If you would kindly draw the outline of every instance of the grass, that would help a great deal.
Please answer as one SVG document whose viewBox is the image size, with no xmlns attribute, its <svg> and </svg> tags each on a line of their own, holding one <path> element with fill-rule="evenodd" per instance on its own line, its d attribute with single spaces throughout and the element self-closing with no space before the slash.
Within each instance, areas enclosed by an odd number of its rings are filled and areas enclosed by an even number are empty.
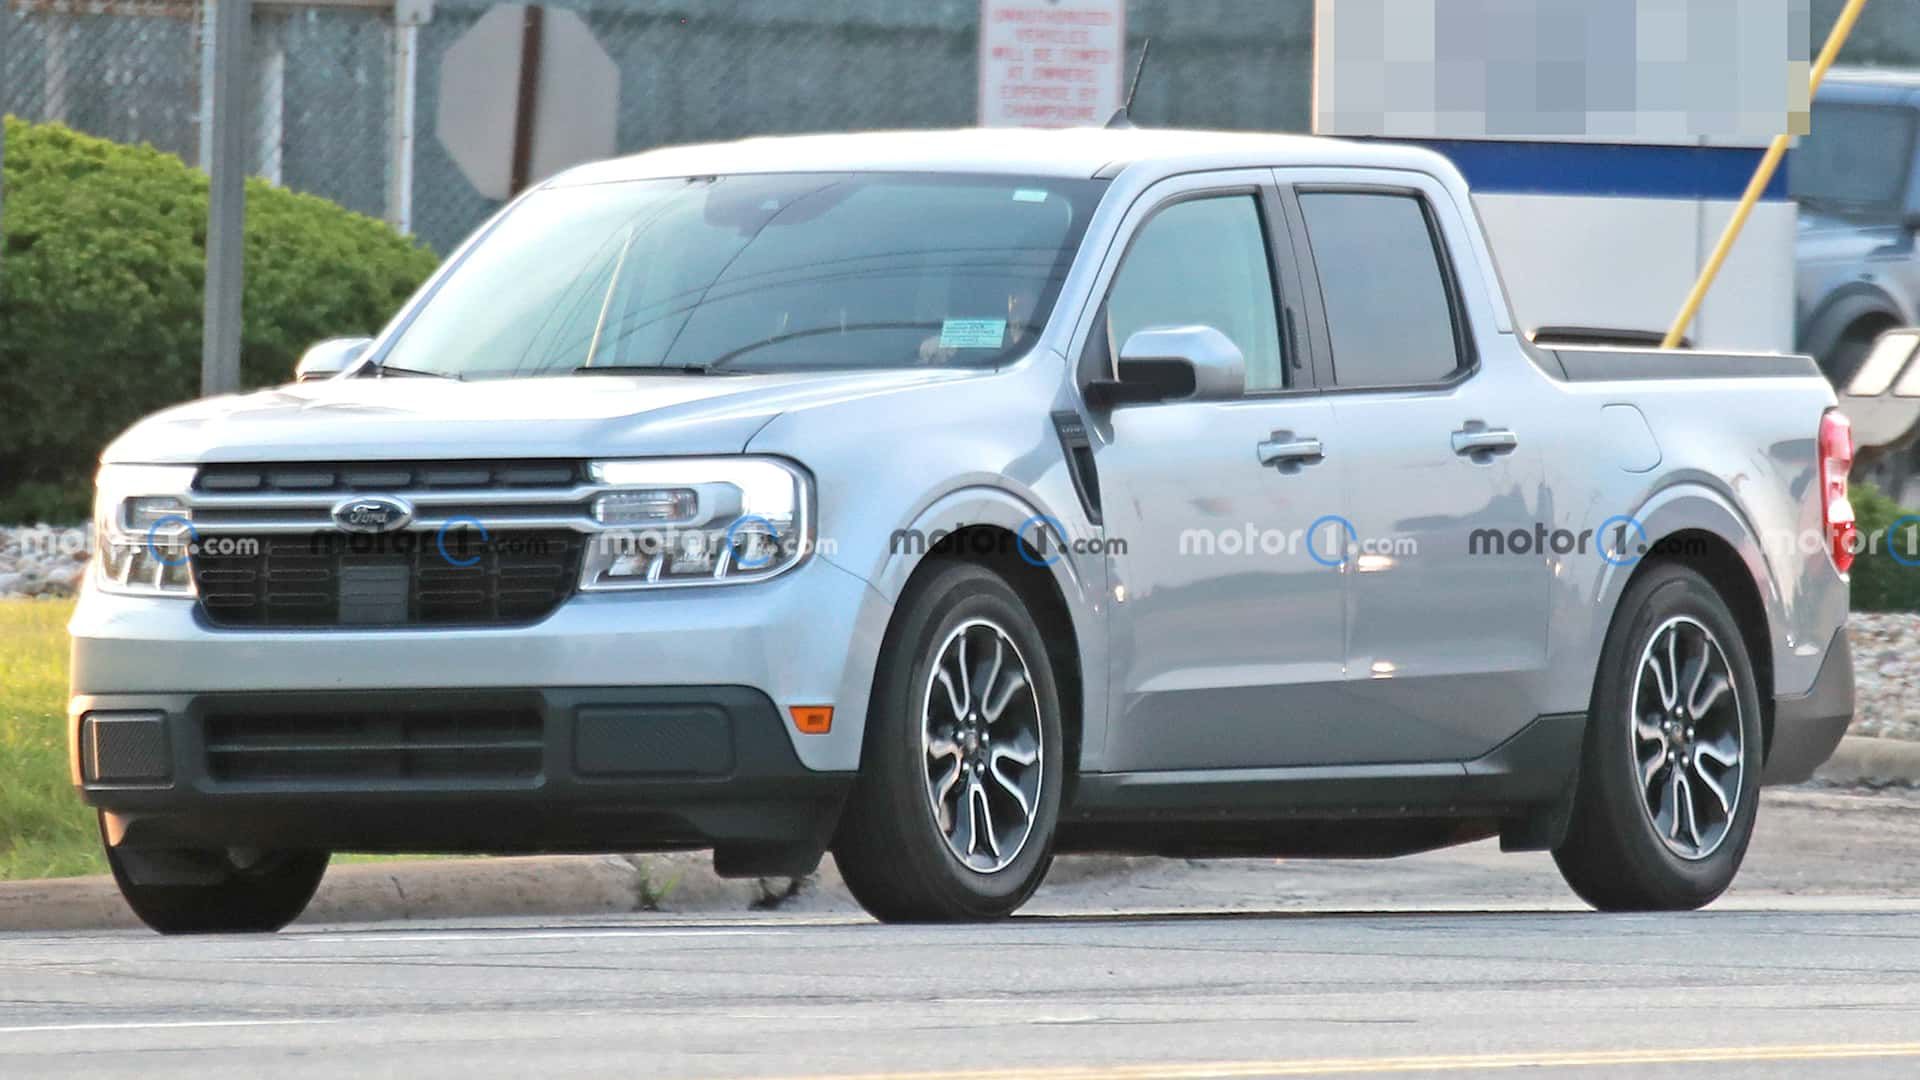
<svg viewBox="0 0 1920 1080">
<path fill-rule="evenodd" d="M 69 600 L 0 600 L 0 880 L 105 873 L 95 817 L 71 787 L 65 724 L 68 654 L 65 624 L 73 606 Z"/>
<path fill-rule="evenodd" d="M 71 785 L 65 715 L 68 687 L 68 642 L 65 626 L 74 604 L 69 600 L 0 599 L 0 881 L 106 873 L 94 811 L 85 806 Z M 335 862 L 369 862 L 421 857 L 413 856 L 349 855 L 337 856 Z"/>
</svg>

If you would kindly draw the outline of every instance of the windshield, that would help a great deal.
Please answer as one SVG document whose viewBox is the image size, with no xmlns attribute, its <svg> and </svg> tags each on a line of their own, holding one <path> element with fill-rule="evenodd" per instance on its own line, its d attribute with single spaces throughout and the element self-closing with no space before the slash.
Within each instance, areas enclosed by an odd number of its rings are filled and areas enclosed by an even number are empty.
<svg viewBox="0 0 1920 1080">
<path fill-rule="evenodd" d="M 1815 105 L 1811 113 L 1810 132 L 1802 141 L 1790 164 L 1790 185 L 1794 196 L 1814 209 L 1843 214 L 1890 216 L 1900 212 L 1915 151 L 1915 113 L 1905 108 L 1858 105 Z"/>
<path fill-rule="evenodd" d="M 994 365 L 1026 351 L 1044 324 L 1105 182 L 1017 177 L 854 173 L 753 175 L 642 181 L 539 190 L 500 220 L 431 294 L 380 361 L 384 367 L 470 379 L 535 376 L 581 370 L 650 368 L 752 371 Z"/>
</svg>

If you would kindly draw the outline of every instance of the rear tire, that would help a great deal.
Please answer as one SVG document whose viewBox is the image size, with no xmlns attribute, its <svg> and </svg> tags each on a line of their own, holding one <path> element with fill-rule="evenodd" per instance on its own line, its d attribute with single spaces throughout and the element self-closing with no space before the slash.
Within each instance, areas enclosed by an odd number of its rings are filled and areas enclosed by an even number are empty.
<svg viewBox="0 0 1920 1080">
<path fill-rule="evenodd" d="M 888 922 L 936 922 L 995 919 L 1009 915 L 1030 897 L 1050 866 L 1064 774 L 1060 704 L 1045 644 L 1021 598 L 1001 577 L 976 564 L 942 560 L 911 582 L 881 650 L 860 771 L 832 845 L 837 865 L 851 892 L 869 913 Z"/>
<path fill-rule="evenodd" d="M 205 880 L 195 884 L 147 884 L 136 880 L 135 860 L 154 857 L 105 846 L 108 863 L 122 895 L 137 917 L 150 928 L 165 935 L 194 934 L 275 933 L 304 912 L 316 891 L 331 858 L 327 851 L 267 852 L 241 861 L 225 850 L 166 852 L 158 857 Z"/>
<path fill-rule="evenodd" d="M 1834 345 L 1825 357 L 1820 358 L 1823 369 L 1836 390 L 1844 390 L 1865 360 L 1880 333 L 1894 325 L 1890 322 L 1884 324 L 1874 323 L 1867 326 L 1850 328 Z"/>
<path fill-rule="evenodd" d="M 1628 586 L 1607 635 L 1598 671 L 1569 833 L 1553 856 L 1567 882 L 1588 904 L 1606 911 L 1692 910 L 1713 901 L 1731 884 L 1744 857 L 1756 819 L 1763 752 L 1760 701 L 1745 643 L 1729 609 L 1703 575 L 1676 563 L 1649 567 Z"/>
</svg>

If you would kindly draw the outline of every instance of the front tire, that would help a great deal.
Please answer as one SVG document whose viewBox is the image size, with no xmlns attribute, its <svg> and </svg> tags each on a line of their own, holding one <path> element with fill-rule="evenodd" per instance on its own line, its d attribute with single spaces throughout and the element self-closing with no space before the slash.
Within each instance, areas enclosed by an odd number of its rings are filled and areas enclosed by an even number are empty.
<svg viewBox="0 0 1920 1080">
<path fill-rule="evenodd" d="M 325 872 L 331 855 L 323 851 L 272 852 L 243 855 L 223 850 L 166 852 L 155 855 L 123 851 L 110 844 L 104 846 L 110 868 L 124 900 L 143 924 L 165 935 L 194 934 L 269 933 L 279 931 L 306 910 Z M 177 875 L 184 867 L 194 884 L 153 884 L 141 882 L 136 860 L 156 858 L 167 860 Z"/>
<path fill-rule="evenodd" d="M 1035 891 L 1050 865 L 1064 774 L 1060 704 L 1044 641 L 1020 596 L 1001 577 L 978 565 L 955 561 L 938 564 L 911 583 L 883 646 L 866 730 L 862 766 L 832 845 L 836 862 L 851 892 L 869 913 L 888 922 L 941 922 L 1001 918 L 1016 910 Z"/>
<path fill-rule="evenodd" d="M 1607 636 L 1599 666 L 1572 819 L 1566 841 L 1553 854 L 1568 885 L 1593 907 L 1609 911 L 1693 910 L 1713 901 L 1731 884 L 1744 857 L 1756 819 L 1763 753 L 1760 701 L 1745 643 L 1727 605 L 1703 576 L 1677 563 L 1651 566 L 1628 586 Z"/>
</svg>

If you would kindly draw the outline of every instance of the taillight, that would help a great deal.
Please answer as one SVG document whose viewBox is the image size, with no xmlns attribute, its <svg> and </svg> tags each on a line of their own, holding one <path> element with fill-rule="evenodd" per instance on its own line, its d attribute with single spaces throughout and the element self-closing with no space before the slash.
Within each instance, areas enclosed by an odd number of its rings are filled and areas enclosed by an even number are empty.
<svg viewBox="0 0 1920 1080">
<path fill-rule="evenodd" d="M 1818 442 L 1820 466 L 1819 470 L 1822 516 L 1831 558 L 1836 568 L 1843 573 L 1848 571 L 1854 559 L 1856 532 L 1854 513 L 1848 495 L 1848 478 L 1854 455 L 1851 423 L 1845 415 L 1836 409 L 1828 409 L 1821 419 Z"/>
</svg>

